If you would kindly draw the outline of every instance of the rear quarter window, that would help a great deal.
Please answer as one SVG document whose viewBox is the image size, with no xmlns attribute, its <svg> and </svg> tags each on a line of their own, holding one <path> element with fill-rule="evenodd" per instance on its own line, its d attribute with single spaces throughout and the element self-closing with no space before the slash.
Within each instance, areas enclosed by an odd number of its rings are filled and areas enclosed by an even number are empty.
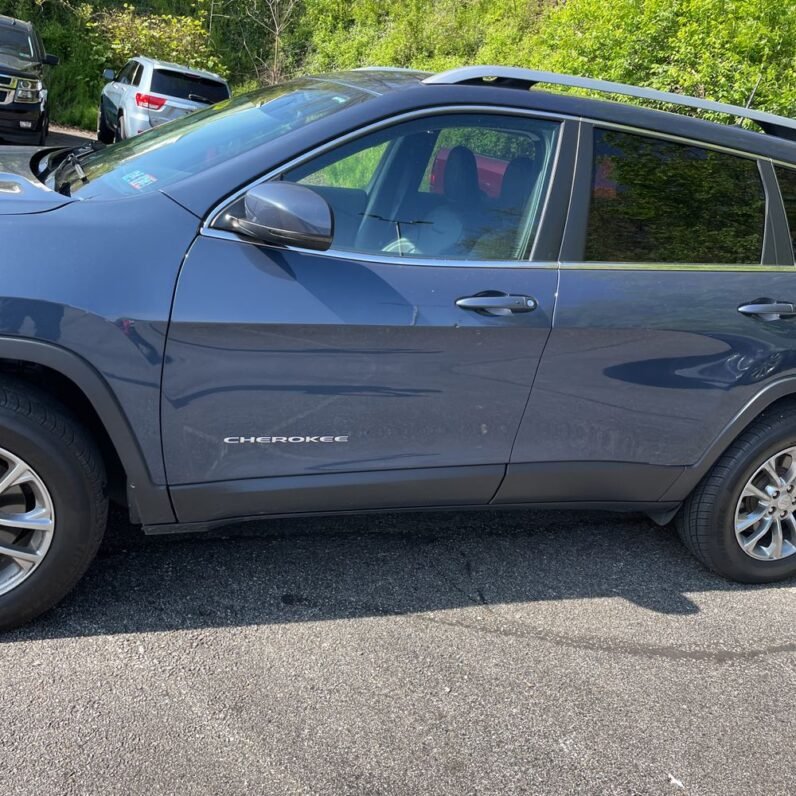
<svg viewBox="0 0 796 796">
<path fill-rule="evenodd" d="M 755 160 L 671 141 L 610 130 L 596 129 L 594 135 L 594 152 L 590 208 L 585 255 L 586 261 L 680 263 L 757 264 L 761 262 L 765 224 L 765 195 L 761 177 Z"/>
<path fill-rule="evenodd" d="M 152 78 L 151 91 L 182 99 L 203 102 L 211 105 L 229 98 L 229 90 L 225 84 L 208 78 L 183 73 L 171 70 L 155 69 Z"/>
</svg>

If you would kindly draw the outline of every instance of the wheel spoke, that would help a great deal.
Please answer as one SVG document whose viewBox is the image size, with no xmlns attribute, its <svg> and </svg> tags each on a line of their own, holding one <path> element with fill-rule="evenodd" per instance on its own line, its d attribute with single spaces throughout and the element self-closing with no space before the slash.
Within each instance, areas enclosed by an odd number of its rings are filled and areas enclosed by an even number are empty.
<svg viewBox="0 0 796 796">
<path fill-rule="evenodd" d="M 777 471 L 774 461 L 774 456 L 765 463 L 764 468 L 773 481 L 775 486 L 780 487 L 784 485 L 784 481 Z"/>
<path fill-rule="evenodd" d="M 31 476 L 26 465 L 20 462 L 17 462 L 7 470 L 0 480 L 0 494 L 2 494 L 11 487 L 18 483 L 30 480 Z"/>
<path fill-rule="evenodd" d="M 741 533 L 747 530 L 761 520 L 766 516 L 765 512 L 756 512 L 758 513 L 750 514 L 736 522 L 736 532 Z M 770 525 L 770 517 L 769 520 Z"/>
<path fill-rule="evenodd" d="M 761 528 L 756 530 L 753 535 L 743 541 L 743 548 L 748 551 L 752 550 L 757 544 L 768 532 L 771 529 L 772 521 L 771 517 L 767 517 Z"/>
<path fill-rule="evenodd" d="M 0 528 L 9 528 L 33 530 L 51 530 L 53 527 L 53 521 L 47 508 L 38 508 L 29 512 L 20 514 L 4 514 L 0 513 Z"/>
<path fill-rule="evenodd" d="M 784 536 L 781 522 L 779 518 L 777 518 L 772 529 L 772 543 L 768 549 L 769 555 L 776 559 L 780 558 L 782 554 Z"/>
<path fill-rule="evenodd" d="M 0 556 L 6 556 L 11 558 L 19 563 L 34 564 L 41 560 L 42 554 L 36 551 L 14 545 L 0 543 Z"/>
<path fill-rule="evenodd" d="M 760 489 L 750 482 L 743 491 L 742 497 L 754 497 L 764 502 L 768 502 L 770 499 L 770 495 Z"/>
</svg>

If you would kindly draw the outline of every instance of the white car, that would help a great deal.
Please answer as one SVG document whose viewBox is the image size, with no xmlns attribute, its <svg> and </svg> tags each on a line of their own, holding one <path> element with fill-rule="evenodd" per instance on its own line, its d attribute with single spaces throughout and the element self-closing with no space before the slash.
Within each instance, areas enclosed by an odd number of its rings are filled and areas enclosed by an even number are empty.
<svg viewBox="0 0 796 796">
<path fill-rule="evenodd" d="M 117 75 L 109 68 L 103 73 L 107 83 L 102 92 L 98 114 L 97 133 L 98 141 L 108 143 L 129 138 L 190 113 L 229 98 L 231 93 L 228 83 L 217 74 L 140 56 L 136 56 L 127 63 Z"/>
</svg>

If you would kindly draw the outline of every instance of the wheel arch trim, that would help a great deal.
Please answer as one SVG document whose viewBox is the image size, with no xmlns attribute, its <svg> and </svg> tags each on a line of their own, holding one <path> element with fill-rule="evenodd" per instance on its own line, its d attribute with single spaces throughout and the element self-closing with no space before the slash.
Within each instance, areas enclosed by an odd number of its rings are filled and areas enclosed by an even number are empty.
<svg viewBox="0 0 796 796">
<path fill-rule="evenodd" d="M 790 397 L 796 397 L 796 376 L 789 376 L 770 383 L 749 400 L 736 414 L 713 441 L 699 460 L 694 464 L 685 468 L 678 478 L 660 498 L 662 500 L 682 501 L 688 496 L 729 447 L 748 426 L 767 409 L 779 400 Z"/>
<path fill-rule="evenodd" d="M 154 483 L 145 459 L 128 419 L 104 377 L 87 361 L 73 352 L 55 344 L 26 338 L 0 336 L 0 359 L 6 359 L 43 366 L 57 372 L 70 381 L 82 392 L 98 416 L 112 444 L 125 471 L 131 515 L 145 523 L 174 522 L 175 518 L 166 486 Z"/>
</svg>

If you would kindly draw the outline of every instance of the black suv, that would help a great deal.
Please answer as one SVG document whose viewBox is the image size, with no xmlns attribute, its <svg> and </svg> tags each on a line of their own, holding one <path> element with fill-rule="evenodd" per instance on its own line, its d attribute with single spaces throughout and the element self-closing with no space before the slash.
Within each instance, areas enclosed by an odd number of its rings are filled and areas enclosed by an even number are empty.
<svg viewBox="0 0 796 796">
<path fill-rule="evenodd" d="M 0 15 L 0 138 L 14 142 L 44 145 L 47 136 L 49 123 L 48 93 L 44 83 L 44 66 L 59 64 L 59 57 L 46 53 L 41 38 L 31 23 Z"/>
</svg>

